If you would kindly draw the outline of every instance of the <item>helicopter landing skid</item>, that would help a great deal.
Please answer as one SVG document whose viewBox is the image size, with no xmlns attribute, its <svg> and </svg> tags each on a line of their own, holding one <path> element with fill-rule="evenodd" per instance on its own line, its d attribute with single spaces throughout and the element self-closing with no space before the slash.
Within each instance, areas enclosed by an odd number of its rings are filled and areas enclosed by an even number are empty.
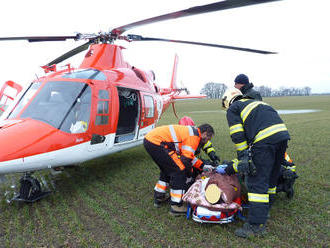
<svg viewBox="0 0 330 248">
<path fill-rule="evenodd" d="M 21 184 L 19 192 L 19 195 L 13 198 L 12 200 L 14 201 L 18 201 L 23 202 L 32 203 L 41 199 L 47 196 L 52 192 L 50 191 L 43 191 L 42 192 L 40 183 L 36 178 L 32 177 L 30 173 L 26 173 L 20 180 L 20 184 Z"/>
</svg>

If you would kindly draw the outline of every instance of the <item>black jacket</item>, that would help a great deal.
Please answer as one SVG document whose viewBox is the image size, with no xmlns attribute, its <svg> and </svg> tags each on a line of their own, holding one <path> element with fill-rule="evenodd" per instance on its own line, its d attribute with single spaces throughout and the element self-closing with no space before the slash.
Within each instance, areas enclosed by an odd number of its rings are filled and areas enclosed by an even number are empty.
<svg viewBox="0 0 330 248">
<path fill-rule="evenodd" d="M 289 140 L 290 136 L 286 127 L 276 110 L 275 110 L 268 104 L 261 101 L 257 101 L 250 99 L 241 99 L 234 102 L 227 111 L 227 119 L 230 130 L 231 139 L 235 144 L 237 151 L 242 151 L 248 148 L 248 146 L 255 144 L 266 143 L 275 144 L 281 141 Z"/>
<path fill-rule="evenodd" d="M 240 91 L 242 92 L 243 96 L 243 98 L 255 99 L 256 100 L 262 101 L 262 98 L 259 92 L 253 89 L 254 85 L 252 83 L 248 83 L 250 84 L 247 84 L 242 87 L 241 87 Z"/>
</svg>

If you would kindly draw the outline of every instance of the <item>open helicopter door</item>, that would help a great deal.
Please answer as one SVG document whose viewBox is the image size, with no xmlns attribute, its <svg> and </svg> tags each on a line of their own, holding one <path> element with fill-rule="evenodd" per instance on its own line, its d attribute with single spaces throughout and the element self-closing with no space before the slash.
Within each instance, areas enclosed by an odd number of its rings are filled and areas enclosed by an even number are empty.
<svg viewBox="0 0 330 248">
<path fill-rule="evenodd" d="M 137 139 L 137 135 L 139 115 L 141 103 L 139 97 L 139 92 L 133 89 L 121 87 L 117 87 L 118 92 L 119 104 L 119 112 L 115 142 L 116 143 L 120 143 L 135 140 Z"/>
<path fill-rule="evenodd" d="M 139 135 L 139 139 L 141 139 L 150 131 L 155 127 L 156 117 L 158 115 L 156 106 L 156 102 L 153 96 L 153 95 L 143 92 L 141 92 L 141 98 L 142 106 L 141 111 L 140 126 Z"/>
</svg>

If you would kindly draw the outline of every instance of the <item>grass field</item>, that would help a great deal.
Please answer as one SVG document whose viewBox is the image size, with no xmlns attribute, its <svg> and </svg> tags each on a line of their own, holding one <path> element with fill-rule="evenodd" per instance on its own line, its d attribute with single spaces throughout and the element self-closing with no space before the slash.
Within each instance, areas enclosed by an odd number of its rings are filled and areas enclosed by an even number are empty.
<svg viewBox="0 0 330 248">
<path fill-rule="evenodd" d="M 299 177 L 295 185 L 295 197 L 289 201 L 284 193 L 280 193 L 271 211 L 271 217 L 268 223 L 268 233 L 265 237 L 246 240 L 235 237 L 233 231 L 244 223 L 240 221 L 222 225 L 200 224 L 182 217 L 171 217 L 168 205 L 156 210 L 153 205 L 153 187 L 158 178 L 159 171 L 142 146 L 123 152 L 86 163 L 82 166 L 69 169 L 53 180 L 57 190 L 48 197 L 34 204 L 7 203 L 3 198 L 0 205 L 0 247 L 330 247 L 330 241 L 330 172 L 329 168 L 330 158 L 330 96 L 312 96 L 306 97 L 265 98 L 265 100 L 277 109 L 317 109 L 322 111 L 313 113 L 282 115 L 291 135 L 288 152 L 296 164 Z M 178 116 L 190 115 L 198 125 L 207 122 L 215 127 L 216 135 L 213 142 L 221 159 L 232 159 L 236 153 L 229 136 L 229 132 L 224 112 L 220 110 L 220 100 L 198 100 L 194 101 L 181 101 L 176 104 Z M 178 123 L 170 108 L 162 118 L 160 124 Z M 49 181 L 50 174 L 45 176 Z"/>
</svg>

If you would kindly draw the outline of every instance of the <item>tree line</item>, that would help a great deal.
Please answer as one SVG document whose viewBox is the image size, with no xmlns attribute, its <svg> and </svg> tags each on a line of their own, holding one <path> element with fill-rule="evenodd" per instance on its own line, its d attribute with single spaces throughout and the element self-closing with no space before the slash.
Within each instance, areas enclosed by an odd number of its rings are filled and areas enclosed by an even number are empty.
<svg viewBox="0 0 330 248">
<path fill-rule="evenodd" d="M 261 86 L 257 87 L 255 85 L 254 89 L 260 92 L 261 96 L 264 97 L 286 96 L 307 96 L 311 95 L 311 88 L 309 87 L 298 88 L 290 87 L 291 88 L 282 87 L 278 89 L 273 89 L 269 87 L 265 86 Z M 225 92 L 228 87 L 225 84 L 219 83 L 210 82 L 205 84 L 203 88 L 201 89 L 200 94 L 206 95 L 209 98 L 217 99 L 222 97 L 223 93 Z"/>
</svg>

